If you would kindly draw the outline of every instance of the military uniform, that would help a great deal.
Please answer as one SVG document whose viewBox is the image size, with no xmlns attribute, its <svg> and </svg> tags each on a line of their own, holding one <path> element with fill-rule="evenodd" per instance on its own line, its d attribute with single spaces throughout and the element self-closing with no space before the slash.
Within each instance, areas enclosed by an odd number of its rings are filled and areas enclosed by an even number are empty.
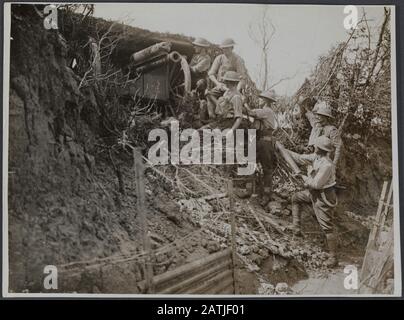
<svg viewBox="0 0 404 320">
<path fill-rule="evenodd" d="M 211 63 L 211 57 L 207 54 L 197 54 L 193 56 L 193 57 L 190 63 L 191 74 L 192 84 L 192 88 L 195 88 L 199 99 L 204 99 L 205 95 L 205 92 L 207 88 L 207 81 L 206 79 L 207 75 L 207 71 L 209 70 Z"/>
<path fill-rule="evenodd" d="M 292 196 L 292 204 L 293 230 L 295 234 L 301 234 L 301 204 L 308 204 L 312 205 L 315 216 L 321 228 L 324 232 L 326 236 L 330 254 L 330 258 L 325 261 L 325 265 L 334 266 L 338 263 L 337 258 L 337 238 L 334 232 L 334 209 L 337 204 L 337 197 L 335 189 L 336 182 L 335 173 L 335 165 L 328 155 L 321 155 L 316 153 L 310 154 L 299 154 L 289 151 L 292 158 L 299 164 L 305 164 L 308 166 L 307 177 L 303 177 L 304 183 L 307 189 L 296 193 Z M 327 136 L 320 136 L 315 140 L 314 145 L 318 148 L 329 153 L 332 149 L 332 142 Z"/>
<path fill-rule="evenodd" d="M 334 187 L 336 183 L 335 176 L 335 166 L 329 157 L 321 157 L 315 154 L 302 155 L 289 151 L 293 159 L 299 164 L 308 164 L 308 179 L 304 182 L 308 187 L 308 189 L 295 193 L 292 197 L 292 204 L 312 204 L 313 206 L 314 213 L 322 229 L 326 233 L 331 233 L 333 230 L 333 214 L 337 199 L 335 189 Z M 300 224 L 300 211 L 293 222 L 296 224 Z"/>
<path fill-rule="evenodd" d="M 218 81 L 221 82 L 223 81 L 223 77 L 227 71 L 234 71 L 243 76 L 246 74 L 246 70 L 244 60 L 239 56 L 235 53 L 232 53 L 229 59 L 224 53 L 216 57 L 207 75 L 215 75 Z"/>
<path fill-rule="evenodd" d="M 335 151 L 330 154 L 330 158 L 333 159 L 335 164 L 337 163 L 339 159 L 341 154 L 342 142 L 340 135 L 337 128 L 335 126 L 331 125 L 322 126 L 318 123 L 317 122 L 313 122 L 312 126 L 312 130 L 309 139 L 308 146 L 313 146 L 314 144 L 315 139 L 319 137 L 320 136 L 325 136 L 329 138 L 332 142 Z"/>
<path fill-rule="evenodd" d="M 207 119 L 207 112 L 206 91 L 208 82 L 207 79 L 207 73 L 211 65 L 211 58 L 206 49 L 210 47 L 210 43 L 206 39 L 202 38 L 197 38 L 191 43 L 194 45 L 196 53 L 193 56 L 190 62 L 191 80 L 191 85 L 192 91 L 196 93 L 196 97 L 198 98 L 200 103 L 199 110 L 199 118 L 202 122 Z"/>
<path fill-rule="evenodd" d="M 241 128 L 242 124 L 243 114 L 243 101 L 240 92 L 237 90 L 236 85 L 239 81 L 239 77 L 238 74 L 232 71 L 230 71 L 225 74 L 224 80 L 233 82 L 236 84 L 232 86 L 229 85 L 230 89 L 225 92 L 223 96 L 218 99 L 217 107 L 215 111 L 216 113 L 216 120 L 201 128 L 203 129 L 213 129 L 217 128 L 221 130 L 228 129 L 236 129 Z M 232 170 L 233 166 L 226 166 L 226 170 L 229 174 Z M 228 150 L 225 151 L 227 152 L 223 152 L 223 156 L 227 157 Z M 227 140 L 227 134 L 231 134 L 227 132 L 226 137 Z M 238 147 L 236 144 L 236 148 Z M 227 147 L 227 141 L 226 144 Z"/>
<path fill-rule="evenodd" d="M 329 106 L 323 102 L 319 102 L 319 103 L 315 105 L 312 112 L 310 111 L 305 114 L 310 123 L 312 127 L 308 143 L 308 146 L 313 146 L 317 138 L 321 136 L 325 136 L 330 139 L 335 150 L 330 154 L 330 157 L 333 161 L 336 165 L 341 155 L 342 145 L 342 140 L 338 129 L 333 125 L 321 125 L 316 118 L 315 114 L 325 115 L 332 119 L 331 110 Z"/>
<path fill-rule="evenodd" d="M 243 105 L 242 98 L 240 92 L 236 90 L 227 90 L 222 97 L 219 98 L 215 113 L 218 119 L 204 128 L 215 128 L 226 129 L 231 128 L 235 120 L 243 117 Z"/>
<path fill-rule="evenodd" d="M 206 74 L 210 68 L 211 64 L 211 57 L 206 53 L 202 54 L 198 54 L 194 55 L 192 59 L 191 58 L 190 67 L 192 72 L 196 74 Z"/>
<path fill-rule="evenodd" d="M 273 137 L 273 132 L 276 128 L 276 117 L 273 111 L 270 107 L 266 106 L 261 109 L 253 109 L 248 114 L 255 118 L 253 126 L 257 131 L 257 161 L 261 164 L 263 172 L 263 177 L 261 186 L 265 194 L 270 197 L 272 190 L 272 176 L 276 162 L 275 151 L 275 141 Z"/>
<path fill-rule="evenodd" d="M 228 56 L 222 54 L 218 55 L 214 60 L 210 69 L 207 76 L 214 76 L 218 82 L 223 83 L 223 78 L 226 73 L 230 71 L 237 72 L 235 73 L 239 74 L 241 79 L 245 78 L 247 72 L 244 61 L 242 58 L 233 52 Z M 211 118 L 214 114 L 214 110 L 216 106 L 213 105 L 213 101 L 214 101 L 223 95 L 226 89 L 220 86 L 217 86 L 208 91 L 208 96 L 212 98 L 208 100 L 208 111 Z M 235 46 L 235 42 L 231 39 L 225 39 L 220 46 L 223 49 Z"/>
</svg>

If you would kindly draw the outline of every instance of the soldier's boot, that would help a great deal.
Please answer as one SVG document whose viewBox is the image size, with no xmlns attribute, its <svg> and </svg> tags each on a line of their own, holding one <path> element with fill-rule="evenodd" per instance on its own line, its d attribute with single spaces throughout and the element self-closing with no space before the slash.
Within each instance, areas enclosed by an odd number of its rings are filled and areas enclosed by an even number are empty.
<svg viewBox="0 0 404 320">
<path fill-rule="evenodd" d="M 207 96 L 207 110 L 209 117 L 211 120 L 216 118 L 216 114 L 215 111 L 216 107 L 216 103 L 215 98 L 211 96 Z"/>
<path fill-rule="evenodd" d="M 265 208 L 268 204 L 270 201 L 270 196 L 268 194 L 264 194 L 259 203 L 261 207 Z"/>
<path fill-rule="evenodd" d="M 329 253 L 330 257 L 324 262 L 324 265 L 327 267 L 334 267 L 338 265 L 338 259 L 337 255 L 338 241 L 337 236 L 333 233 L 327 233 L 326 235 Z"/>
<path fill-rule="evenodd" d="M 235 192 L 238 197 L 243 199 L 248 198 L 250 198 L 253 194 L 253 188 L 251 183 L 247 183 L 245 189 L 236 189 L 236 191 Z"/>
<path fill-rule="evenodd" d="M 292 204 L 292 225 L 291 229 L 292 233 L 296 236 L 302 236 L 301 223 L 301 217 L 300 206 L 297 204 Z"/>
<path fill-rule="evenodd" d="M 264 209 L 267 206 L 271 199 L 271 189 L 265 186 L 263 195 L 260 201 L 260 207 L 261 205 Z"/>
<path fill-rule="evenodd" d="M 207 101 L 205 100 L 201 100 L 200 102 L 199 115 L 200 121 L 204 124 L 208 123 L 209 116 L 208 115 Z"/>
</svg>

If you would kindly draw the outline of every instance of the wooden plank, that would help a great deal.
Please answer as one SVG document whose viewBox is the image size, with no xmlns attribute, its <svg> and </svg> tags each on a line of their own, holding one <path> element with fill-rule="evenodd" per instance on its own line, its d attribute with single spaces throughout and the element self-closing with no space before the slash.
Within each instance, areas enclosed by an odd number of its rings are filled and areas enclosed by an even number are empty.
<svg viewBox="0 0 404 320">
<path fill-rule="evenodd" d="M 387 273 L 393 268 L 394 264 L 394 245 L 393 228 L 390 228 L 388 235 L 388 240 L 379 248 L 379 252 L 371 249 L 368 256 L 368 272 L 366 273 L 366 277 L 361 277 L 361 281 L 359 289 L 359 293 L 376 293 L 380 289 L 380 285 L 384 282 Z"/>
<path fill-rule="evenodd" d="M 151 247 L 147 221 L 146 214 L 147 214 L 145 200 L 144 170 L 144 166 L 141 153 L 136 147 L 133 151 L 136 184 L 137 206 L 137 212 L 139 216 L 143 242 L 143 249 L 146 253 L 144 266 L 145 272 L 145 293 L 151 293 L 154 291 L 153 287 L 153 269 L 151 263 Z"/>
<path fill-rule="evenodd" d="M 255 212 L 256 215 L 269 224 L 270 224 L 271 228 L 275 229 L 277 232 L 283 235 L 285 235 L 285 231 L 286 229 L 285 227 L 281 225 L 272 218 L 268 216 L 264 215 L 259 212 Z M 252 210 L 251 206 L 250 208 L 249 206 L 250 210 Z"/>
<path fill-rule="evenodd" d="M 233 181 L 233 180 L 230 179 L 228 182 L 229 207 L 229 208 L 231 220 L 231 244 L 232 262 L 233 282 L 234 292 L 236 295 L 237 291 L 236 270 L 237 269 L 236 254 L 236 224 L 235 220 L 234 203 Z"/>
<path fill-rule="evenodd" d="M 201 200 L 210 201 L 215 199 L 219 199 L 223 198 L 227 196 L 227 193 L 217 193 L 219 194 L 214 194 L 198 198 L 197 200 Z"/>
<path fill-rule="evenodd" d="M 384 212 L 383 212 L 381 221 L 380 226 L 380 228 L 379 232 L 381 230 L 385 223 L 386 217 L 387 219 L 387 214 L 388 214 L 391 203 L 392 196 L 393 190 L 393 184 L 391 180 L 390 185 L 390 186 L 388 194 L 387 199 L 384 204 Z"/>
<path fill-rule="evenodd" d="M 393 268 L 394 262 L 394 249 L 393 228 L 391 228 L 389 234 L 389 239 L 380 250 L 380 256 L 378 260 L 375 264 L 369 280 L 367 285 L 372 288 L 376 292 L 384 281 L 387 273 Z"/>
<path fill-rule="evenodd" d="M 248 206 L 248 207 L 254 218 L 255 218 L 259 225 L 262 229 L 268 240 L 268 242 L 273 243 L 274 243 L 274 241 L 270 236 L 265 227 L 261 221 L 258 217 L 257 215 L 251 207 L 252 206 Z"/>
<path fill-rule="evenodd" d="M 213 265 L 213 267 L 208 269 L 189 278 L 188 278 L 181 282 L 173 286 L 164 289 L 161 293 L 163 294 L 186 293 L 187 289 L 192 286 L 196 287 L 199 283 L 207 278 L 214 276 L 217 273 L 224 270 L 229 270 L 232 265 L 232 261 L 229 259 L 217 265 Z"/>
<path fill-rule="evenodd" d="M 375 218 L 375 223 L 372 229 L 371 233 L 369 237 L 369 241 L 368 245 L 373 243 L 377 234 L 377 233 L 381 219 L 382 210 L 385 203 L 385 199 L 388 183 L 386 180 L 383 185 L 382 192 L 379 201 L 377 212 Z"/>
<path fill-rule="evenodd" d="M 213 289 L 212 294 L 233 294 L 234 292 L 233 283 L 232 279 L 228 278 L 230 279 L 225 279 L 222 281 L 220 283 L 217 287 Z"/>
<path fill-rule="evenodd" d="M 378 230 L 378 226 L 380 222 L 381 214 L 383 208 L 388 182 L 384 181 L 382 189 L 379 200 L 378 208 L 377 211 L 373 228 L 371 230 L 368 241 L 363 261 L 360 275 L 360 279 L 364 279 L 367 277 L 368 267 L 368 259 L 369 253 L 371 249 L 374 249 L 374 241 Z"/>
<path fill-rule="evenodd" d="M 213 268 L 218 264 L 222 263 L 223 262 L 227 262 L 227 263 L 231 262 L 231 257 L 230 252 L 227 256 L 219 258 L 219 259 L 212 261 L 207 264 L 201 265 L 182 273 L 174 277 L 172 277 L 163 282 L 159 282 L 156 286 L 156 288 L 159 292 L 164 289 L 175 285 L 180 282 L 186 281 L 189 278 L 204 272 L 205 270 L 209 270 Z M 180 268 L 183 266 L 179 267 Z"/>
<path fill-rule="evenodd" d="M 217 285 L 226 279 L 231 279 L 231 281 L 233 281 L 232 270 L 225 270 L 206 281 L 200 285 L 194 288 L 187 293 L 191 294 L 206 293 L 210 293 L 210 290 L 214 289 Z"/>
<path fill-rule="evenodd" d="M 192 262 L 175 269 L 156 276 L 154 278 L 154 283 L 156 287 L 160 287 L 164 286 L 171 281 L 179 281 L 191 275 L 193 275 L 211 264 L 214 264 L 227 259 L 230 259 L 231 251 L 230 249 L 225 249 L 225 250 L 215 253 L 201 259 Z M 145 282 L 143 281 L 137 285 L 141 288 L 145 286 Z"/>
</svg>

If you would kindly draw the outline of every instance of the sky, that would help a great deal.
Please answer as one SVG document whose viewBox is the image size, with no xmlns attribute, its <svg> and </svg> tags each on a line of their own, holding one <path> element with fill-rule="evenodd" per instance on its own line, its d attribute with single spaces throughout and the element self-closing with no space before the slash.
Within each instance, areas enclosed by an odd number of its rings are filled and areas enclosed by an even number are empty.
<svg viewBox="0 0 404 320">
<path fill-rule="evenodd" d="M 347 39 L 348 33 L 343 24 L 345 17 L 344 6 L 284 5 L 223 4 L 216 4 L 130 3 L 114 3 L 112 4 L 96 4 L 94 16 L 110 20 L 119 21 L 152 31 L 176 33 L 194 37 L 203 37 L 212 43 L 219 44 L 224 38 L 233 38 L 237 44 L 234 50 L 244 59 L 252 79 L 258 83 L 261 54 L 260 48 L 250 36 L 250 26 L 256 25 L 266 7 L 267 15 L 274 25 L 276 30 L 269 47 L 269 85 L 273 85 L 281 79 L 287 78 L 273 88 L 278 95 L 292 95 L 310 74 L 317 62 L 319 56 L 326 53 L 334 45 Z M 383 6 L 357 6 L 360 17 L 364 7 L 373 34 L 377 34 L 377 29 L 383 19 Z"/>
</svg>

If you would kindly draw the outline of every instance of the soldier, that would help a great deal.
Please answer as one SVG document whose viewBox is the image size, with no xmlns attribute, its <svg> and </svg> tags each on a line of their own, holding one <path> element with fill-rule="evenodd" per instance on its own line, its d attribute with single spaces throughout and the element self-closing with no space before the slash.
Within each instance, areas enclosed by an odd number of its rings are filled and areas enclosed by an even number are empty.
<svg viewBox="0 0 404 320">
<path fill-rule="evenodd" d="M 201 128 L 201 129 L 208 128 L 218 128 L 225 129 L 230 128 L 229 135 L 233 134 L 236 129 L 240 127 L 243 119 L 243 102 L 241 94 L 237 88 L 240 81 L 240 77 L 238 73 L 233 71 L 227 71 L 222 77 L 221 79 L 224 83 L 227 89 L 223 96 L 218 99 L 217 106 L 215 110 L 215 117 L 217 117 L 217 120 Z"/>
<path fill-rule="evenodd" d="M 331 108 L 328 103 L 323 101 L 318 101 L 315 105 L 312 111 L 307 112 L 305 116 L 309 119 L 312 129 L 309 140 L 308 146 L 313 146 L 317 137 L 323 135 L 331 139 L 334 150 L 335 151 L 331 158 L 336 166 L 341 154 L 342 142 L 339 131 L 335 126 L 331 124 L 331 119 L 333 119 Z"/>
<path fill-rule="evenodd" d="M 195 52 L 195 54 L 192 58 L 190 64 L 190 68 L 192 73 L 198 75 L 202 75 L 204 78 L 207 73 L 211 65 L 211 58 L 208 53 L 207 50 L 210 46 L 209 42 L 206 39 L 202 38 L 198 38 L 191 44 L 193 44 Z"/>
<path fill-rule="evenodd" d="M 211 65 L 211 58 L 207 51 L 210 46 L 209 42 L 203 38 L 197 38 L 193 43 L 195 54 L 192 58 L 190 63 L 190 67 L 192 83 L 192 87 L 198 98 L 200 102 L 200 120 L 203 121 L 207 119 L 207 104 L 205 95 L 207 87 L 207 73 Z"/>
<path fill-rule="evenodd" d="M 334 209 L 337 204 L 337 197 L 335 189 L 336 182 L 335 175 L 335 166 L 329 156 L 333 148 L 332 142 L 327 136 L 320 136 L 315 139 L 314 143 L 315 151 L 311 154 L 298 154 L 288 150 L 292 158 L 299 164 L 308 166 L 307 176 L 301 175 L 306 189 L 295 193 L 292 197 L 292 215 L 293 219 L 292 230 L 295 235 L 301 236 L 301 204 L 311 204 L 316 218 L 326 236 L 330 255 L 329 259 L 324 263 L 330 267 L 338 265 L 337 254 L 337 239 L 334 233 L 333 219 L 334 213 Z"/>
<path fill-rule="evenodd" d="M 295 139 L 298 144 L 305 144 L 306 139 L 309 137 L 312 129 L 312 124 L 310 121 L 311 119 L 314 120 L 314 115 L 312 112 L 312 110 L 317 101 L 311 97 L 306 97 L 300 96 L 299 98 L 293 114 L 294 130 L 296 133 Z M 310 147 L 306 148 L 302 147 L 302 149 L 310 149 Z"/>
<path fill-rule="evenodd" d="M 272 178 L 274 167 L 276 161 L 275 154 L 275 141 L 273 137 L 273 131 L 276 130 L 277 126 L 276 116 L 274 112 L 271 108 L 271 105 L 277 101 L 273 92 L 268 90 L 259 95 L 259 108 L 250 110 L 248 114 L 255 119 L 253 125 L 257 132 L 257 161 L 261 164 L 263 172 L 263 177 L 261 185 L 261 190 L 262 198 L 260 202 L 261 206 L 265 207 L 271 199 L 272 191 Z"/>
<path fill-rule="evenodd" d="M 216 57 L 208 73 L 209 78 L 213 83 L 216 86 L 207 93 L 208 111 L 210 118 L 215 118 L 215 110 L 217 103 L 217 99 L 223 95 L 226 90 L 226 86 L 223 82 L 223 77 L 227 71 L 233 71 L 238 73 L 241 77 L 241 81 L 238 82 L 238 91 L 240 91 L 243 85 L 243 81 L 242 80 L 246 77 L 247 73 L 243 59 L 233 52 L 233 49 L 235 44 L 234 40 L 230 39 L 226 39 L 221 43 L 220 47 L 224 53 Z"/>
<path fill-rule="evenodd" d="M 208 41 L 202 38 L 198 38 L 192 43 L 195 50 L 195 54 L 192 58 L 190 64 L 191 77 L 192 81 L 196 86 L 196 90 L 199 96 L 202 92 L 203 96 L 207 86 L 206 83 L 207 73 L 211 65 L 211 58 L 207 51 L 210 45 Z"/>
</svg>

